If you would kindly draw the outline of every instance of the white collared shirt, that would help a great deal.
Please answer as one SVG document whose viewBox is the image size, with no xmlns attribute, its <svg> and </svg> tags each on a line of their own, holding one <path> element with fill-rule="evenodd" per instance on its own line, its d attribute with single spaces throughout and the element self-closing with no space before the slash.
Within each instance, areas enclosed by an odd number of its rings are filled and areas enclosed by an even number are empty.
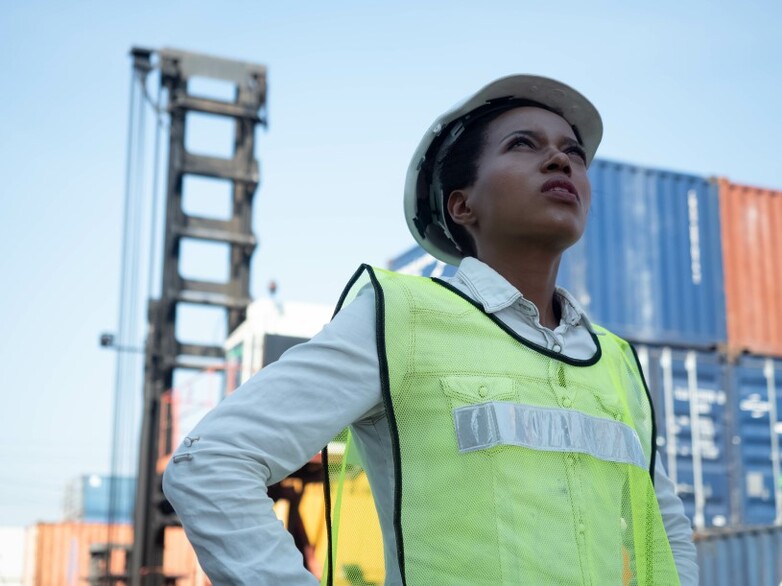
<svg viewBox="0 0 782 586">
<path fill-rule="evenodd" d="M 276 517 L 265 489 L 301 467 L 340 431 L 352 423 L 357 445 L 370 477 L 387 481 L 373 483 L 373 492 L 384 533 L 387 560 L 396 560 L 391 529 L 394 477 L 390 434 L 382 401 L 378 359 L 375 344 L 375 299 L 371 288 L 367 287 L 309 342 L 290 348 L 277 363 L 265 367 L 207 415 L 188 436 L 199 440 L 177 449 L 174 455 L 190 455 L 169 464 L 164 477 L 164 492 L 175 508 L 204 569 L 215 585 L 318 585 L 318 581 L 303 567 L 302 559 L 290 536 Z M 552 331 L 540 325 L 538 309 L 493 269 L 474 258 L 466 258 L 450 282 L 524 338 L 570 358 L 589 359 L 596 350 L 588 317 L 565 289 L 556 289 L 561 308 L 561 323 Z M 655 489 L 666 530 L 683 586 L 697 586 L 698 571 L 690 524 L 658 457 L 655 473 Z M 399 569 L 394 562 L 387 566 L 386 584 L 399 584 Z"/>
</svg>

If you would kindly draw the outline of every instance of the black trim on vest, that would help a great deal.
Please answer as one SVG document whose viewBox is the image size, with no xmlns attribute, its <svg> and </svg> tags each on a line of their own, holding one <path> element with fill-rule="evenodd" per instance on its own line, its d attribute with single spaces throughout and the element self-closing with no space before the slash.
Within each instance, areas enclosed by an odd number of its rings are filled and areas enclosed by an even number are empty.
<svg viewBox="0 0 782 586">
<path fill-rule="evenodd" d="M 402 585 L 406 586 L 404 551 L 404 547 L 401 522 L 402 486 L 401 457 L 399 445 L 399 434 L 391 397 L 390 382 L 386 349 L 385 322 L 385 301 L 383 291 L 372 267 L 366 264 L 362 266 L 366 269 L 375 291 L 376 319 L 376 338 L 382 396 L 387 416 L 391 438 L 394 473 L 394 503 L 393 522 L 397 551 L 397 559 Z"/>
<path fill-rule="evenodd" d="M 528 340 L 520 336 L 493 314 L 487 313 L 481 304 L 470 297 L 450 284 L 436 277 L 432 277 L 431 280 L 457 295 L 475 307 L 482 313 L 491 320 L 509 335 L 523 345 L 535 351 L 555 360 L 574 366 L 585 367 L 594 365 L 602 358 L 602 348 L 598 338 L 594 332 L 590 331 L 590 335 L 597 349 L 592 357 L 588 359 L 574 359 L 552 351 L 542 346 Z"/>
<path fill-rule="evenodd" d="M 657 447 L 656 438 L 657 440 L 656 419 L 654 409 L 654 404 L 652 400 L 651 395 L 638 355 L 634 346 L 628 342 L 633 354 L 640 377 L 643 383 L 651 414 L 652 425 L 651 436 L 651 452 L 649 473 L 651 478 L 652 485 L 654 486 L 655 478 L 655 471 Z"/>
<path fill-rule="evenodd" d="M 330 483 L 328 467 L 328 445 L 321 450 L 321 458 L 323 470 L 323 476 L 325 517 L 327 534 L 327 563 L 326 567 L 327 577 L 326 582 L 327 586 L 333 586 L 333 564 L 334 560 L 332 528 Z M 365 269 L 366 265 L 361 265 L 354 273 L 349 280 L 342 292 L 332 315 L 332 319 L 342 308 L 349 292 L 358 280 Z"/>
<path fill-rule="evenodd" d="M 375 297 L 376 340 L 382 396 L 387 416 L 391 438 L 395 485 L 394 492 L 394 507 L 393 522 L 397 552 L 397 560 L 403 586 L 406 586 L 403 540 L 401 526 L 401 456 L 399 448 L 398 429 L 391 400 L 390 383 L 385 341 L 385 303 L 383 291 L 372 267 L 367 264 L 362 264 L 347 283 L 339 299 L 333 316 L 340 311 L 350 291 L 363 273 L 367 273 L 373 288 Z M 333 565 L 334 559 L 331 517 L 331 499 L 328 472 L 328 455 L 327 446 L 321 451 L 324 471 L 324 493 L 327 535 L 327 586 L 333 586 Z"/>
<path fill-rule="evenodd" d="M 325 518 L 327 534 L 327 560 L 326 567 L 327 577 L 326 582 L 327 586 L 333 586 L 333 575 L 332 568 L 333 564 L 331 508 L 330 487 L 330 482 L 328 468 L 328 449 L 326 445 L 321 451 L 321 461 L 323 469 L 323 477 Z"/>
</svg>

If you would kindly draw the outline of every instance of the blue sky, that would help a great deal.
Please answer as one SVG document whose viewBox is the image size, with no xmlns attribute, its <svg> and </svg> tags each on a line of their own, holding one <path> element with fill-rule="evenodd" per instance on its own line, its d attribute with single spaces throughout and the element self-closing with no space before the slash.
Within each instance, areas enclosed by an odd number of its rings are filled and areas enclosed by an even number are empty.
<svg viewBox="0 0 782 586">
<path fill-rule="evenodd" d="M 782 5 L 776 1 L 713 4 L 706 2 L 482 2 L 254 2 L 142 1 L 133 3 L 6 1 L 0 12 L 1 94 L 0 219 L 0 325 L 0 393 L 0 526 L 59 519 L 63 488 L 72 476 L 109 470 L 115 355 L 97 347 L 99 332 L 116 330 L 131 46 L 173 47 L 268 65 L 270 127 L 257 135 L 262 178 L 256 197 L 254 228 L 261 244 L 254 257 L 252 288 L 257 297 L 274 278 L 283 299 L 334 303 L 345 280 L 361 261 L 380 265 L 412 244 L 400 210 L 404 172 L 413 149 L 434 116 L 494 77 L 515 72 L 536 73 L 562 79 L 587 95 L 603 113 L 606 136 L 597 156 L 782 189 L 779 113 Z M 188 147 L 203 151 L 227 149 L 225 127 L 206 124 L 193 131 Z M 191 271 L 211 270 L 212 260 L 196 251 L 184 260 Z M 221 327 L 206 325 L 202 336 L 219 342 Z"/>
</svg>

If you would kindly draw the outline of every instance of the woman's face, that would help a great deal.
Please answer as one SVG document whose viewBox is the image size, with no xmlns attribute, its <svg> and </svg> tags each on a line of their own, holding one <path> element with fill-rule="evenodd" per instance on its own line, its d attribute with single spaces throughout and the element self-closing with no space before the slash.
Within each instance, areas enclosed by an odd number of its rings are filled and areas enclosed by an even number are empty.
<svg viewBox="0 0 782 586">
<path fill-rule="evenodd" d="M 536 245 L 561 252 L 576 242 L 583 233 L 591 200 L 591 191 L 583 150 L 569 124 L 557 114 L 537 107 L 521 107 L 504 112 L 489 124 L 485 133 L 485 144 L 478 160 L 476 180 L 471 186 L 453 191 L 449 198 L 448 207 L 456 223 L 464 225 L 475 241 L 479 257 L 490 251 L 512 251 L 524 246 Z"/>
</svg>

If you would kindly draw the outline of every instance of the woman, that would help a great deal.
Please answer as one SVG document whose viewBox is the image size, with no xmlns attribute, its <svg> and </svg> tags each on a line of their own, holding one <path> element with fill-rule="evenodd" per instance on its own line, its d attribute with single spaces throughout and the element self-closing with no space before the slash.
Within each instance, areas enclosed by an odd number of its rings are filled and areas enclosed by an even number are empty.
<svg viewBox="0 0 782 586">
<path fill-rule="evenodd" d="M 371 486 L 383 533 L 387 584 L 698 584 L 689 524 L 654 451 L 653 414 L 639 366 L 629 345 L 591 322 L 569 294 L 555 285 L 561 254 L 583 235 L 591 198 L 587 169 L 602 136 L 602 122 L 594 106 L 572 88 L 547 78 L 519 75 L 496 80 L 438 119 L 424 137 L 410 164 L 405 191 L 405 212 L 413 237 L 435 257 L 460 266 L 456 276 L 447 282 L 397 275 L 365 267 L 355 276 L 332 323 L 308 343 L 296 347 L 254 377 L 204 419 L 174 456 L 163 483 L 207 574 L 218 584 L 315 584 L 276 518 L 264 489 L 300 467 L 344 427 L 350 425 Z"/>
</svg>

